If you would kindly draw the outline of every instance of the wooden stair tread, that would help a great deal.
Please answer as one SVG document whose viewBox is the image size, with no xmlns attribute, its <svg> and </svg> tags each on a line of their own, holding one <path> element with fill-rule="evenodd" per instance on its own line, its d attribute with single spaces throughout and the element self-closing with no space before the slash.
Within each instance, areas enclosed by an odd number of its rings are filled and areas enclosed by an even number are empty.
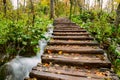
<svg viewBox="0 0 120 80">
<path fill-rule="evenodd" d="M 62 39 L 67 40 L 67 39 L 72 40 L 94 40 L 94 38 L 93 37 L 83 36 L 54 36 L 51 38 L 56 39 L 60 39 L 58 40 Z"/>
<path fill-rule="evenodd" d="M 47 46 L 45 51 L 47 52 L 49 49 L 50 51 L 55 52 L 55 53 L 60 51 L 62 51 L 62 52 L 69 52 L 69 53 L 80 53 L 81 54 L 87 53 L 88 55 L 89 53 L 93 53 L 93 54 L 104 54 L 104 51 L 102 49 L 99 48 L 95 49 L 90 47 L 86 47 L 86 48 L 85 47 L 79 47 L 79 46 L 77 46 L 74 48 L 71 46 L 69 47 L 69 46 L 63 46 L 63 47 L 59 47 L 59 46 Z M 86 49 L 87 48 L 87 49 Z"/>
<path fill-rule="evenodd" d="M 86 30 L 53 30 L 53 32 L 86 32 Z"/>
<path fill-rule="evenodd" d="M 78 77 L 74 76 L 64 75 L 53 73 L 44 72 L 40 71 L 33 71 L 30 73 L 30 77 L 36 77 L 37 79 L 38 80 L 42 80 L 40 79 L 45 80 L 75 80 L 73 79 L 78 80 L 88 80 L 89 78 L 90 77 L 86 78 L 82 77 Z M 93 80 L 102 80 L 100 79 L 99 79 L 91 78 Z"/>
<path fill-rule="evenodd" d="M 57 63 L 61 64 L 59 63 L 63 64 L 74 65 L 81 66 L 85 65 L 84 66 L 86 65 L 87 66 L 100 67 L 104 67 L 111 68 L 110 65 L 111 67 L 111 63 L 107 60 L 103 60 L 97 59 L 95 60 L 91 58 L 91 61 L 89 57 L 89 60 L 85 59 L 87 60 L 83 59 L 79 59 L 81 58 L 77 59 L 73 57 L 73 59 L 66 57 L 59 56 L 61 57 L 57 56 L 59 57 L 50 57 L 42 56 L 42 62 L 45 63 L 51 62 L 59 64 Z M 94 66 L 94 65 L 95 65 L 96 66 Z"/>
<path fill-rule="evenodd" d="M 51 41 L 47 44 L 52 45 L 56 44 L 60 45 L 58 44 L 63 44 L 76 45 L 100 45 L 96 42 L 84 42 L 72 41 L 59 41 L 61 40 L 57 41 L 53 40 L 54 41 Z"/>
<path fill-rule="evenodd" d="M 69 27 L 71 26 L 68 27 L 64 26 L 66 27 L 60 26 L 62 27 L 56 27 L 53 29 L 83 29 L 85 28 L 75 27 Z"/>
<path fill-rule="evenodd" d="M 107 60 L 105 56 L 101 55 L 96 54 L 98 55 L 87 54 L 83 56 L 82 54 L 72 54 L 74 53 L 70 54 L 68 53 L 64 53 L 58 54 L 60 53 L 56 54 L 51 54 L 53 53 L 49 54 L 51 53 L 47 54 L 48 53 L 44 54 L 43 53 L 42 57 L 51 58 L 60 58 L 69 59 L 76 60 L 80 61 L 78 60 L 85 61 L 83 60 L 87 61 L 92 60 L 103 61 L 103 63 L 106 59 Z"/>
<path fill-rule="evenodd" d="M 76 77 L 90 79 L 88 78 L 97 79 L 99 80 L 100 79 L 108 78 L 108 75 L 110 79 L 112 77 L 107 73 L 105 72 L 109 72 L 109 69 L 108 68 L 104 68 L 104 71 L 100 71 L 103 69 L 94 68 L 88 69 L 83 68 L 85 67 L 79 67 L 73 66 L 75 67 L 71 66 L 69 66 L 63 65 L 63 66 L 56 64 L 55 65 L 51 64 L 53 65 L 49 64 L 45 63 L 45 64 L 40 65 L 42 64 L 39 65 L 38 63 L 38 66 L 33 68 L 33 70 L 36 70 L 41 72 L 52 73 L 62 75 L 67 75 L 72 77 Z M 103 73 L 101 75 L 98 73 Z"/>
<path fill-rule="evenodd" d="M 53 33 L 53 35 L 89 35 L 89 33 L 75 33 L 73 32 L 69 33 L 60 32 L 56 33 Z"/>
<path fill-rule="evenodd" d="M 70 29 L 75 30 L 81 30 L 79 31 L 84 30 L 86 29 L 74 28 L 61 28 L 58 30 L 63 30 L 61 31 L 68 30 L 72 30 Z M 59 28 L 56 29 L 55 27 L 54 31 L 57 31 L 58 29 Z"/>
</svg>

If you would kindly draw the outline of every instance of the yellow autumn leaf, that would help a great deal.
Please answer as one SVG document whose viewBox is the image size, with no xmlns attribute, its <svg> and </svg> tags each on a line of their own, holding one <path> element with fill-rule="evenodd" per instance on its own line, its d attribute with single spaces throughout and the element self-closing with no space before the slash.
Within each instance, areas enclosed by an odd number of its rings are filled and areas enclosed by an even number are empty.
<svg viewBox="0 0 120 80">
<path fill-rule="evenodd" d="M 47 67 L 49 67 L 49 65 L 50 64 L 46 63 L 42 66 Z"/>
<path fill-rule="evenodd" d="M 120 0 L 116 0 L 114 1 L 120 3 Z"/>
<path fill-rule="evenodd" d="M 50 50 L 46 51 L 50 54 L 53 52 Z"/>
<path fill-rule="evenodd" d="M 59 51 L 58 54 L 61 55 L 62 53 L 62 51 Z"/>
<path fill-rule="evenodd" d="M 35 78 L 33 78 L 33 80 L 38 80 Z"/>
</svg>

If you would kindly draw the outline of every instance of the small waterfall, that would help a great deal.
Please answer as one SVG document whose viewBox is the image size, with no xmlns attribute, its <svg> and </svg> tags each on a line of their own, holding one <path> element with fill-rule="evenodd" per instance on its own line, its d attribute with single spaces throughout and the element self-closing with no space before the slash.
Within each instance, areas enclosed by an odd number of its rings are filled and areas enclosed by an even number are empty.
<svg viewBox="0 0 120 80">
<path fill-rule="evenodd" d="M 53 26 L 52 25 L 48 25 L 48 31 L 47 32 L 43 34 L 47 39 L 48 40 L 42 39 L 40 40 L 39 43 L 40 50 L 37 54 L 36 56 L 30 58 L 18 56 L 16 56 L 16 58 L 2 66 L 0 69 L 0 80 L 25 80 L 23 79 L 29 77 L 29 74 L 33 67 L 37 65 L 39 63 L 41 63 L 41 56 L 44 52 L 45 47 L 47 44 L 47 42 L 49 42 L 51 35 L 52 37 L 53 30 Z"/>
</svg>

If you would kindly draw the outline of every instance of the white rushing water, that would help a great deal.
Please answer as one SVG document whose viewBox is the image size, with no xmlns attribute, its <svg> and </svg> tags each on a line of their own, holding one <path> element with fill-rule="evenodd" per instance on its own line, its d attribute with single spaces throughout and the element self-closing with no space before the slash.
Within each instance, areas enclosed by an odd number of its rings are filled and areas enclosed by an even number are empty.
<svg viewBox="0 0 120 80">
<path fill-rule="evenodd" d="M 36 56 L 30 58 L 26 57 L 17 56 L 16 58 L 2 66 L 0 69 L 0 74 L 1 74 L 5 73 L 4 74 L 2 77 L 4 76 L 6 78 L 3 80 L 25 80 L 23 79 L 29 77 L 29 74 L 33 67 L 37 65 L 39 63 L 41 63 L 41 56 L 44 52 L 44 49 L 47 44 L 47 42 L 49 42 L 51 35 L 52 37 L 53 30 L 53 26 L 51 25 L 48 26 L 48 31 L 44 34 L 43 35 L 47 38 L 49 38 L 47 40 L 43 39 L 40 40 L 39 43 L 40 50 L 37 54 Z"/>
</svg>

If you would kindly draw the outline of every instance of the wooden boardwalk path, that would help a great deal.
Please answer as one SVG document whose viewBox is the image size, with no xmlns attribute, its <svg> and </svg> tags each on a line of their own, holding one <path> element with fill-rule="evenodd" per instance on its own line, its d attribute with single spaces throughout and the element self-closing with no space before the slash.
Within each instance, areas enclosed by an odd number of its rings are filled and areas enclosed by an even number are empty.
<svg viewBox="0 0 120 80">
<path fill-rule="evenodd" d="M 105 55 L 105 54 L 104 50 L 99 47 L 99 45 L 94 39 L 85 29 L 81 28 L 67 19 L 59 18 L 54 21 L 54 30 L 52 39 L 50 41 L 45 49 L 45 51 L 43 55 L 42 56 L 42 64 L 39 64 L 35 67 L 33 69 L 30 74 L 31 79 L 32 78 L 36 78 L 38 80 L 118 80 L 114 74 L 110 71 L 111 67 L 111 63 L 110 62 Z"/>
</svg>

